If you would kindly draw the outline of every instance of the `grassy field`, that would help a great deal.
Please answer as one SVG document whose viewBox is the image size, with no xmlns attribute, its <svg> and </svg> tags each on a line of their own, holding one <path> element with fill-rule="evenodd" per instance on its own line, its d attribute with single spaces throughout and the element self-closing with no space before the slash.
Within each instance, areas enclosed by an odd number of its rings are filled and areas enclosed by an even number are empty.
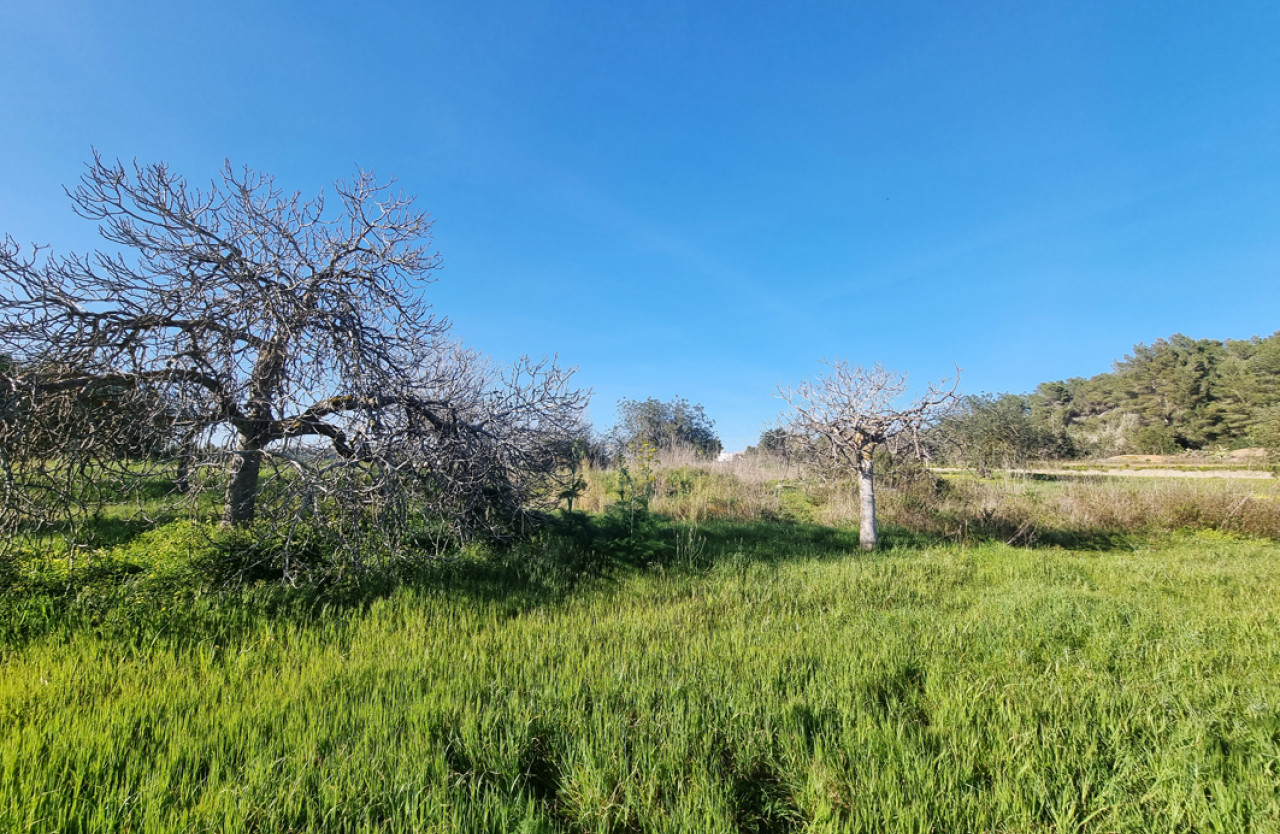
<svg viewBox="0 0 1280 834">
<path fill-rule="evenodd" d="M 427 566 L 397 585 L 340 596 L 259 586 L 228 595 L 136 600 L 148 610 L 134 617 L 86 614 L 12 641 L 0 661 L 0 831 L 525 831 L 529 832 L 1040 831 L 1280 831 L 1280 548 L 1272 541 L 1210 531 L 1111 538 L 1099 549 L 932 543 L 891 528 L 888 550 L 863 556 L 849 529 L 758 519 L 651 528 L 652 552 L 601 568 L 589 540 L 545 538 L 504 554 L 473 554 Z"/>
</svg>

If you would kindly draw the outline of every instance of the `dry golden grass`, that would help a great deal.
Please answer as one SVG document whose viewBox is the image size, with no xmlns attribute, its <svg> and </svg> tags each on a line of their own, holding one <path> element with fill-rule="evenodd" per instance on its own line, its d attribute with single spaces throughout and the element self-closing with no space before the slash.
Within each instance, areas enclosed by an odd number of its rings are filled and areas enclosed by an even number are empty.
<svg viewBox="0 0 1280 834">
<path fill-rule="evenodd" d="M 798 474 L 797 468 L 775 460 L 753 457 L 724 462 L 711 461 L 698 457 L 688 450 L 669 450 L 658 453 L 651 458 L 604 470 L 590 470 L 585 473 L 587 487 L 575 503 L 575 509 L 597 514 L 620 500 L 631 490 L 648 497 L 650 511 L 678 520 L 694 522 L 710 519 L 745 521 L 782 517 L 786 515 L 783 494 Z"/>
<path fill-rule="evenodd" d="M 965 477 L 946 479 L 929 495 L 920 490 L 887 490 L 883 516 L 891 522 L 947 538 L 966 538 L 975 535 L 1001 538 L 1012 543 L 1030 543 L 1042 538 L 1173 531 L 1184 529 L 1209 529 L 1251 536 L 1280 538 L 1280 485 L 1272 482 L 1162 478 L 1135 479 L 1102 476 L 1056 480 L 1016 477 L 987 480 Z"/>
<path fill-rule="evenodd" d="M 883 473 L 878 482 L 877 499 L 880 522 L 943 540 L 995 538 L 1017 544 L 1067 537 L 1193 529 L 1212 529 L 1245 535 L 1280 538 L 1280 482 L 1215 479 L 1130 478 L 1028 475 L 981 479 L 963 474 L 941 478 L 922 469 L 904 468 Z M 764 456 L 743 457 L 727 462 L 706 461 L 688 452 L 664 452 L 619 468 L 587 472 L 587 489 L 574 506 L 589 513 L 601 512 L 627 494 L 648 495 L 650 511 L 681 521 L 786 519 L 846 527 L 856 527 L 860 513 L 857 486 L 850 480 L 823 478 L 803 466 Z"/>
</svg>

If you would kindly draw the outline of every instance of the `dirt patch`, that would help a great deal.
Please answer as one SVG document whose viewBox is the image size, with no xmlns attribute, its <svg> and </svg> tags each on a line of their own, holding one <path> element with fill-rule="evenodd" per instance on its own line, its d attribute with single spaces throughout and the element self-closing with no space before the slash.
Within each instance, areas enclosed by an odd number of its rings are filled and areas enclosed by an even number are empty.
<svg viewBox="0 0 1280 834">
<path fill-rule="evenodd" d="M 1190 454 L 1170 455 L 1148 454 L 1130 454 L 1118 455 L 1095 461 L 1100 466 L 1150 466 L 1154 465 L 1177 466 L 1223 466 L 1229 469 L 1232 464 L 1243 463 L 1247 465 L 1265 461 L 1269 452 L 1263 448 L 1244 448 L 1223 452 L 1205 452 Z"/>
<path fill-rule="evenodd" d="M 1109 476 L 1132 477 L 1183 478 L 1269 479 L 1274 477 L 1271 472 L 1262 470 L 1226 469 L 1206 469 L 1194 470 L 1145 467 L 1134 469 L 1125 469 L 1106 467 L 1084 469 L 1064 469 L 1046 468 L 1002 470 L 1009 474 L 1024 474 L 1070 476 Z"/>
<path fill-rule="evenodd" d="M 1173 456 L 1167 456 L 1155 454 L 1125 454 L 1113 456 L 1102 460 L 1099 463 L 1126 465 L 1137 463 L 1158 464 L 1168 464 L 1176 462 L 1177 458 Z"/>
</svg>

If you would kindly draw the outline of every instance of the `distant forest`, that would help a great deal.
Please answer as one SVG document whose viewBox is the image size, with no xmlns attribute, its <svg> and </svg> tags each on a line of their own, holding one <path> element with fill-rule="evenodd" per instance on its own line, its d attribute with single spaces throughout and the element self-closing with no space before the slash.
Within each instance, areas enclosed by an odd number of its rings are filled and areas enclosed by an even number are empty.
<svg viewBox="0 0 1280 834">
<path fill-rule="evenodd" d="M 1166 454 L 1259 447 L 1280 451 L 1280 334 L 1237 340 L 1192 339 L 1180 334 L 1137 346 L 1107 373 L 1042 383 L 1030 394 L 972 395 L 930 435 L 930 445 L 936 459 L 984 465 L 1004 465 L 1035 458 L 1102 457 L 1125 453 Z"/>
<path fill-rule="evenodd" d="M 1280 415 L 1280 331 L 1266 338 L 1221 341 L 1209 339 L 1194 340 L 1179 333 L 1149 345 L 1138 344 L 1131 353 L 1115 363 L 1113 372 L 1041 384 L 1027 400 L 1033 421 L 1063 439 L 1077 454 L 1168 453 L 1177 451 L 1276 445 Z"/>
</svg>

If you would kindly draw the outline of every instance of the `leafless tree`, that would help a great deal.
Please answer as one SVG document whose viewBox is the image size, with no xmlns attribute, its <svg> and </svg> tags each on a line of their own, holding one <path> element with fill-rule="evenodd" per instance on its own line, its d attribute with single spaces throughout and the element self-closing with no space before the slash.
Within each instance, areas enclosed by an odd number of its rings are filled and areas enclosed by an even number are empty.
<svg viewBox="0 0 1280 834">
<path fill-rule="evenodd" d="M 909 401 L 903 401 L 909 387 L 906 375 L 888 369 L 878 363 L 868 368 L 838 360 L 822 362 L 829 370 L 811 381 L 806 380 L 794 387 L 779 387 L 778 396 L 789 406 L 783 420 L 790 437 L 800 444 L 812 459 L 842 471 L 857 471 L 860 505 L 859 545 L 869 551 L 878 545 L 873 454 L 880 444 L 907 442 L 920 452 L 919 432 L 958 397 L 959 367 L 954 378 L 929 385 L 925 391 Z"/>
<path fill-rule="evenodd" d="M 334 186 L 334 199 L 285 194 L 268 175 L 226 167 L 208 189 L 194 188 L 163 164 L 124 166 L 95 154 L 77 188 L 68 191 L 78 215 L 97 222 L 103 238 L 127 252 L 54 257 L 37 247 L 27 253 L 10 237 L 0 244 L 0 352 L 10 360 L 0 364 L 0 460 L 6 484 L 0 521 L 11 533 L 88 511 L 91 485 L 113 480 L 115 491 L 167 474 L 175 485 L 172 498 L 220 490 L 223 524 L 243 526 L 257 519 L 279 523 L 291 537 L 298 526 L 343 525 L 395 539 L 414 526 L 439 526 L 442 511 L 453 528 L 497 530 L 520 519 L 556 468 L 549 456 L 560 438 L 580 425 L 586 397 L 554 361 L 522 361 L 504 372 L 449 340 L 449 321 L 434 314 L 422 293 L 440 264 L 430 245 L 430 218 L 367 171 Z M 119 437 L 144 425 L 159 438 L 145 454 L 123 454 Z"/>
</svg>

